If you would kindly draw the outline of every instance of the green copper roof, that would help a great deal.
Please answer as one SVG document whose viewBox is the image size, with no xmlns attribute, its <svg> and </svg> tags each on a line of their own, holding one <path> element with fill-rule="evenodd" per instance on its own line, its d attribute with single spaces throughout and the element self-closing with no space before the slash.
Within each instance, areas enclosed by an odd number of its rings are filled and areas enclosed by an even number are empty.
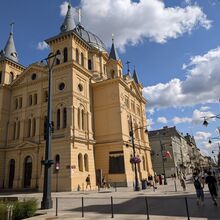
<svg viewBox="0 0 220 220">
<path fill-rule="evenodd" d="M 74 15 L 72 5 L 71 7 L 71 3 L 69 3 L 68 6 L 68 10 L 65 18 L 63 23 L 60 28 L 61 32 L 61 33 L 66 32 L 67 32 L 74 29 L 76 26 L 74 19 Z"/>
</svg>

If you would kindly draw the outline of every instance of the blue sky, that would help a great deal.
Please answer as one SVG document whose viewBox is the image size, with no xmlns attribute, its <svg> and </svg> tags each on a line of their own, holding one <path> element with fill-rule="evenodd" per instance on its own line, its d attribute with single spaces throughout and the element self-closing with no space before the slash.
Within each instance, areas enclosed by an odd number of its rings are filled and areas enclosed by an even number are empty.
<svg viewBox="0 0 220 220">
<path fill-rule="evenodd" d="M 207 128 L 202 125 L 202 116 L 220 113 L 220 90 L 219 86 L 220 76 L 220 0 L 163 0 L 142 0 L 138 1 L 122 0 L 72 0 L 73 7 L 82 7 L 82 23 L 86 29 L 98 35 L 107 46 L 111 46 L 111 33 L 115 34 L 115 42 L 124 65 L 128 59 L 131 63 L 131 70 L 135 66 L 144 88 L 144 95 L 148 101 L 147 108 L 147 117 L 152 129 L 160 128 L 166 125 L 171 126 L 176 126 L 180 132 L 193 134 L 196 138 L 198 145 L 204 153 L 210 154 L 213 149 L 217 149 L 217 142 L 210 146 L 207 142 L 208 138 L 217 136 L 216 128 L 220 125 L 218 120 L 212 120 Z M 15 22 L 14 31 L 16 48 L 21 63 L 26 66 L 47 56 L 48 51 L 42 41 L 59 33 L 59 28 L 64 18 L 67 2 L 60 0 L 40 0 L 36 1 L 24 0 L 17 1 L 13 0 L 1 0 L 1 6 L 0 25 L 0 48 L 4 48 L 10 29 L 9 23 Z M 126 64 L 123 71 L 126 72 Z M 40 41 L 43 46 L 39 47 Z"/>
</svg>

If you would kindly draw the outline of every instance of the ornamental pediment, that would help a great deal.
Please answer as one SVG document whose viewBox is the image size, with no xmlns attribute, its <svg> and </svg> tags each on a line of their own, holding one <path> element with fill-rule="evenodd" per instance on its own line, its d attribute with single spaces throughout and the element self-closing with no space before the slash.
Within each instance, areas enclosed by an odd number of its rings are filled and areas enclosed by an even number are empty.
<svg viewBox="0 0 220 220">
<path fill-rule="evenodd" d="M 25 84 L 32 84 L 36 83 L 40 80 L 41 80 L 47 76 L 47 71 L 45 67 L 37 64 L 32 64 L 24 71 L 18 76 L 12 84 L 12 86 L 17 86 Z"/>
</svg>

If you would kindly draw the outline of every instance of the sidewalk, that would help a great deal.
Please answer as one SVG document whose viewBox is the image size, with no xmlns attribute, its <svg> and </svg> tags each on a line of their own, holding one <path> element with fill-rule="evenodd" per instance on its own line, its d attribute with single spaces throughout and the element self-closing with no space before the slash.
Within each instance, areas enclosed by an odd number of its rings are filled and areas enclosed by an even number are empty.
<svg viewBox="0 0 220 220">
<path fill-rule="evenodd" d="M 113 198 L 114 218 L 117 219 L 136 219 L 138 220 L 147 219 L 146 212 L 146 201 L 145 197 L 147 197 L 149 209 L 150 220 L 178 220 L 187 219 L 185 200 L 186 196 L 188 199 L 189 212 L 191 220 L 206 220 L 204 219 L 213 220 L 220 220 L 220 208 L 214 207 L 208 193 L 205 197 L 205 207 L 200 207 L 196 206 L 195 191 L 193 184 L 189 181 L 187 181 L 187 189 L 184 193 L 177 178 L 176 182 L 177 190 L 176 192 L 175 187 L 174 180 L 168 179 L 168 185 L 164 185 L 158 186 L 158 189 L 154 192 L 152 187 L 137 192 L 133 191 L 133 188 L 118 188 L 102 189 L 98 192 L 98 190 L 81 192 L 64 192 L 52 193 L 53 203 L 53 209 L 47 210 L 38 210 L 37 214 L 43 214 L 28 219 L 31 220 L 43 220 L 64 219 L 68 220 L 87 219 L 111 219 L 111 197 Z M 37 198 L 40 204 L 42 197 L 42 193 L 35 193 L 31 194 L 14 194 L 9 196 L 17 196 L 21 199 L 26 198 Z M 56 209 L 55 211 L 56 203 L 55 198 L 58 198 L 58 217 L 56 217 Z M 82 197 L 84 201 L 84 218 L 82 218 Z"/>
</svg>

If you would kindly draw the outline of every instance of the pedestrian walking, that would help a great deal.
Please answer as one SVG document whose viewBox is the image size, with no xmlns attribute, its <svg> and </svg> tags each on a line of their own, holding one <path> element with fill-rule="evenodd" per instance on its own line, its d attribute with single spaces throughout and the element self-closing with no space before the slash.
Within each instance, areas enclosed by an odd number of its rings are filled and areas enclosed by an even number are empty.
<svg viewBox="0 0 220 220">
<path fill-rule="evenodd" d="M 183 189 L 183 191 L 186 191 L 186 185 L 184 177 L 182 173 L 180 175 L 180 183 Z"/>
<path fill-rule="evenodd" d="M 204 184 L 204 179 L 200 178 L 198 174 L 196 173 L 194 173 L 193 176 L 194 186 L 196 190 L 197 200 L 197 205 L 200 205 L 201 202 L 201 205 L 204 205 L 204 190 L 203 192 Z"/>
<path fill-rule="evenodd" d="M 217 181 L 215 177 L 211 175 L 213 174 L 209 171 L 207 174 L 209 175 L 207 176 L 205 181 L 208 185 L 209 191 L 210 193 L 215 206 L 217 206 L 217 200 L 218 192 Z"/>
<path fill-rule="evenodd" d="M 86 190 L 89 185 L 90 189 L 91 191 L 91 185 L 90 174 L 88 174 L 88 176 L 86 178 Z"/>
</svg>

